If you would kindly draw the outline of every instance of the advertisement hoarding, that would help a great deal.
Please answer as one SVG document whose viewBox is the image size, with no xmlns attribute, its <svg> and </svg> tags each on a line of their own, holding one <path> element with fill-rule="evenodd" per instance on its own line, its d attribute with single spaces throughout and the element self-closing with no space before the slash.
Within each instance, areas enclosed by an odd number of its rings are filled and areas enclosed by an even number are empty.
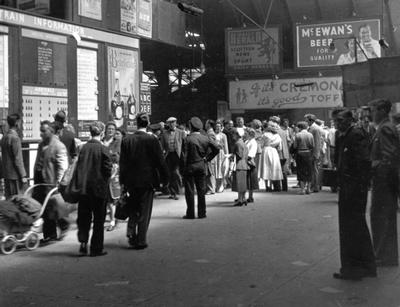
<svg viewBox="0 0 400 307">
<path fill-rule="evenodd" d="M 280 70 L 281 66 L 281 57 L 279 44 L 281 44 L 280 33 L 280 27 L 269 27 L 264 30 L 260 29 L 243 28 L 237 29 L 226 29 L 225 34 L 226 62 L 226 74 L 237 74 L 241 73 L 246 74 L 271 72 Z"/>
<path fill-rule="evenodd" d="M 121 0 L 120 3 L 120 31 L 128 33 L 137 34 L 137 4 L 135 0 Z"/>
<path fill-rule="evenodd" d="M 362 62 L 368 59 L 381 57 L 381 50 L 379 42 L 381 32 L 379 19 L 367 19 L 363 20 L 358 20 L 337 22 L 301 25 L 296 25 L 296 59 L 297 67 L 300 68 L 341 65 L 350 64 L 356 62 Z M 330 46 L 333 41 L 334 46 Z"/>
<path fill-rule="evenodd" d="M 102 20 L 102 12 L 101 7 L 102 5 L 101 0 L 79 0 L 78 5 L 78 15 L 89 18 L 98 20 Z"/>
<path fill-rule="evenodd" d="M 139 0 L 138 3 L 138 16 L 137 20 L 138 26 L 137 24 L 138 34 L 141 36 L 151 38 L 152 36 L 152 0 Z"/>
<path fill-rule="evenodd" d="M 133 50 L 110 47 L 108 47 L 108 78 L 110 111 L 118 127 L 129 125 L 129 122 L 134 120 L 138 109 L 139 81 L 139 65 L 138 52 Z"/>
<path fill-rule="evenodd" d="M 333 108 L 343 106 L 342 93 L 342 77 L 329 77 L 298 79 L 285 79 L 275 80 L 269 79 L 234 81 L 229 82 L 229 101 L 231 110 L 262 109 L 288 109 L 311 108 Z"/>
</svg>

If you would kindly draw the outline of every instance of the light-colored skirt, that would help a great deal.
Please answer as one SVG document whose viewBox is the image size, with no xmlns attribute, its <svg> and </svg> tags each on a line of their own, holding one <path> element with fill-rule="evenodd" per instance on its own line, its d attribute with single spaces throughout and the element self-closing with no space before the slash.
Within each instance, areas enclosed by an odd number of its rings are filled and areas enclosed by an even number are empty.
<svg viewBox="0 0 400 307">
<path fill-rule="evenodd" d="M 278 180 L 282 180 L 283 178 L 282 170 L 280 162 L 279 155 L 276 149 L 272 147 L 268 146 L 262 149 L 260 160 L 260 165 L 258 173 L 258 178 L 265 180 L 269 180 L 273 181 Z"/>
</svg>

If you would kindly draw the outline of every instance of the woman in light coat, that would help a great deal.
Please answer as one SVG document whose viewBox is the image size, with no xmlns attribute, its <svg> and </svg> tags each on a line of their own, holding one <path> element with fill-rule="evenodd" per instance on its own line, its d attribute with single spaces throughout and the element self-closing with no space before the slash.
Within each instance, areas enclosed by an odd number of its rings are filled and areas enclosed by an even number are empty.
<svg viewBox="0 0 400 307">
<path fill-rule="evenodd" d="M 283 179 L 282 171 L 278 152 L 281 150 L 281 138 L 278 133 L 279 126 L 275 123 L 270 121 L 264 126 L 265 130 L 261 140 L 262 151 L 261 155 L 260 164 L 260 168 L 258 172 L 258 178 L 265 180 L 266 191 L 272 191 L 271 181 L 275 191 L 280 191 L 280 186 L 279 181 Z"/>
</svg>

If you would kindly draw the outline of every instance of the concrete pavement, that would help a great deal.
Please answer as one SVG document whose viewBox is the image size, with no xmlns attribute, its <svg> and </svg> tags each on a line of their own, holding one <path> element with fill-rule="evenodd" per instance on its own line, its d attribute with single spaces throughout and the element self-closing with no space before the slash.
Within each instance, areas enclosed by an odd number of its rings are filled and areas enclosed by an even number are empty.
<svg viewBox="0 0 400 307">
<path fill-rule="evenodd" d="M 244 207 L 231 207 L 236 194 L 229 191 L 219 194 L 207 196 L 208 210 L 207 219 L 183 220 L 185 205 L 184 197 L 177 201 L 160 197 L 156 199 L 148 237 L 149 249 L 138 251 L 128 249 L 125 234 L 126 223 L 120 223 L 115 231 L 106 233 L 105 246 L 109 254 L 103 257 L 77 257 L 78 247 L 75 226 L 63 241 L 32 251 L 21 249 L 9 256 L 0 256 L 0 306 L 207 306 L 375 306 L 400 307 L 400 270 L 396 268 L 379 269 L 377 278 L 367 278 L 360 282 L 333 280 L 332 273 L 339 270 L 338 225 L 336 195 L 326 189 L 319 193 L 305 196 L 297 195 L 299 189 L 291 189 L 286 193 L 255 192 L 255 203 Z M 295 184 L 293 177 L 289 186 Z"/>
</svg>

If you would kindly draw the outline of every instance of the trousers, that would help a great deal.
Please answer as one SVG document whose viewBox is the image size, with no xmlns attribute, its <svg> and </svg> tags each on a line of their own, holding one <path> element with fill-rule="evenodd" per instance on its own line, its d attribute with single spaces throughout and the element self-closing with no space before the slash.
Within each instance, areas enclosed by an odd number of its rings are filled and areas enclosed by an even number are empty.
<svg viewBox="0 0 400 307">
<path fill-rule="evenodd" d="M 87 243 L 89 240 L 89 234 L 91 226 L 93 219 L 93 229 L 91 238 L 90 243 L 90 251 L 94 253 L 103 252 L 104 236 L 104 226 L 106 214 L 106 203 L 105 199 L 99 198 L 93 195 L 82 195 L 79 200 L 78 209 L 78 216 L 77 220 L 78 232 L 78 238 L 79 242 L 83 243 Z"/>
</svg>

